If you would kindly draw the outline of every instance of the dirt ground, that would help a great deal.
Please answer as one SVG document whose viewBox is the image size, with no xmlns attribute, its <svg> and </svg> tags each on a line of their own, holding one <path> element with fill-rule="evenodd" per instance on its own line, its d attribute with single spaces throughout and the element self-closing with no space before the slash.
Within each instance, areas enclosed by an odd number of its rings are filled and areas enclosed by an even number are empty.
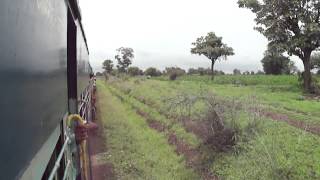
<svg viewBox="0 0 320 180">
<path fill-rule="evenodd" d="M 297 120 L 291 119 L 287 116 L 287 115 L 270 112 L 263 112 L 263 115 L 276 121 L 280 121 L 288 123 L 290 125 L 303 130 L 311 133 L 316 135 L 320 135 L 320 126 L 309 124 L 308 124 L 305 122 Z"/>
<path fill-rule="evenodd" d="M 103 130 L 103 125 L 101 121 L 101 119 L 99 107 L 97 107 L 96 117 L 98 118 L 94 121 L 99 127 L 99 129 L 95 131 L 91 132 L 89 132 L 89 136 L 88 140 L 89 144 L 89 150 L 91 165 L 91 170 L 92 180 L 112 180 L 116 179 L 113 165 L 111 163 L 107 163 L 99 161 L 98 158 L 99 154 L 104 153 L 108 151 L 108 149 L 106 145 L 106 141 Z"/>
</svg>

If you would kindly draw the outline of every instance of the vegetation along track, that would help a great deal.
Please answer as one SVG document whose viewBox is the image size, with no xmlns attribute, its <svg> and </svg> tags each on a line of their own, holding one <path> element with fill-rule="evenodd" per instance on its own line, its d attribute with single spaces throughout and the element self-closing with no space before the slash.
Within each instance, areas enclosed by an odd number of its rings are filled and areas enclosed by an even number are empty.
<svg viewBox="0 0 320 180">
<path fill-rule="evenodd" d="M 278 121 L 284 122 L 296 128 L 318 135 L 320 135 L 320 119 L 317 118 L 317 115 L 311 116 L 310 117 L 310 113 L 313 114 L 314 112 L 300 112 L 295 110 L 296 108 L 295 106 L 290 108 L 287 107 L 287 99 L 285 104 L 283 108 L 276 108 L 269 104 L 268 100 L 259 100 L 260 106 L 259 106 L 261 114 L 262 115 L 273 120 Z M 214 93 L 218 95 L 219 97 L 227 99 L 231 99 L 238 96 L 243 97 L 240 99 L 244 105 L 247 103 L 247 99 L 245 97 L 249 96 L 241 93 L 241 88 L 239 93 L 237 87 L 231 87 L 227 86 L 228 89 L 231 88 L 231 91 L 223 89 L 219 86 L 214 89 Z M 157 103 L 149 99 L 142 96 L 138 96 L 133 94 L 131 96 L 143 103 L 159 111 L 159 107 L 156 106 Z M 191 89 L 191 91 L 194 91 L 192 86 L 189 84 L 192 84 L 192 81 L 185 82 L 179 82 L 178 85 L 174 85 L 175 89 L 182 92 L 186 89 Z M 165 91 L 172 92 L 172 89 L 166 85 L 164 86 L 162 85 L 168 82 L 163 81 L 161 86 L 155 88 L 157 92 L 161 91 Z M 201 82 L 200 81 L 199 86 L 208 91 L 212 91 L 212 87 Z M 246 93 L 248 89 L 252 91 L 256 91 L 260 93 L 259 90 L 253 90 L 249 87 L 244 87 Z M 309 104 L 307 100 L 304 104 L 310 106 L 313 104 Z M 226 91 L 226 94 L 221 94 L 220 91 Z M 297 104 L 295 100 L 291 100 L 293 104 Z M 262 95 L 253 93 L 255 97 L 256 96 L 260 96 Z M 166 115 L 165 116 L 169 116 L 167 112 L 161 113 Z M 278 94 L 280 95 L 276 94 L 276 97 L 281 95 L 281 93 Z M 153 86 L 152 84 L 149 88 L 153 88 Z M 236 92 L 236 94 L 233 94 L 230 92 Z M 271 94 L 268 96 L 272 96 L 275 94 Z M 116 88 L 121 91 L 121 88 Z M 282 95 L 286 97 L 286 94 Z M 302 98 L 301 96 L 296 98 Z M 193 124 L 192 122 L 189 124 Z"/>
<path fill-rule="evenodd" d="M 113 163 L 117 179 L 199 179 L 198 175 L 191 169 L 185 166 L 184 158 L 175 153 L 175 148 L 169 145 L 165 135 L 150 128 L 144 118 L 136 113 L 128 103 L 123 103 L 112 95 L 109 90 L 103 82 L 99 81 L 97 82 L 98 90 L 98 95 L 100 99 L 99 105 L 101 108 L 101 115 L 106 134 L 107 144 L 109 151 L 101 158 Z"/>
<path fill-rule="evenodd" d="M 152 80 L 141 80 L 137 84 L 135 79 L 128 80 L 120 80 L 116 82 L 109 82 L 108 88 L 113 90 L 114 95 L 123 100 L 123 104 L 130 104 L 130 108 L 135 110 L 135 112 L 146 119 L 150 126 L 156 129 L 166 136 L 167 141 L 171 142 L 175 142 L 174 135 L 169 138 L 167 132 L 173 128 L 179 141 L 185 142 L 198 151 L 203 155 L 210 155 L 209 161 L 203 160 L 207 158 L 201 157 L 202 165 L 204 164 L 207 169 L 223 179 L 258 179 L 299 179 L 303 178 L 312 179 L 318 179 L 320 175 L 320 169 L 318 161 L 320 150 L 316 145 L 320 142 L 319 138 L 294 127 L 288 126 L 288 122 L 278 121 L 271 121 L 272 118 L 262 118 L 263 124 L 259 133 L 252 139 L 247 142 L 242 142 L 236 146 L 237 151 L 233 151 L 225 153 L 220 153 L 210 150 L 204 153 L 201 148 L 197 149 L 201 144 L 202 140 L 201 134 L 203 130 L 199 125 L 197 121 L 191 121 L 194 123 L 191 127 L 198 127 L 198 129 L 190 128 L 190 123 L 184 125 L 176 121 L 174 116 L 168 116 L 170 114 L 164 110 L 163 98 L 176 96 L 176 92 L 184 90 L 198 93 L 199 89 L 199 85 L 195 85 L 191 82 L 172 82 Z M 239 121 L 243 124 L 247 123 L 247 116 L 240 117 Z M 219 97 L 224 98 L 225 96 L 219 94 Z M 197 135 L 195 139 L 191 134 Z M 177 146 L 174 150 L 177 151 Z"/>
<path fill-rule="evenodd" d="M 210 167 L 204 163 L 203 152 L 197 147 L 199 144 L 199 140 L 195 138 L 193 134 L 187 133 L 180 124 L 174 123 L 174 121 L 168 119 L 152 108 L 151 108 L 134 98 L 126 95 L 122 93 L 118 90 L 108 86 L 109 91 L 115 96 L 123 102 L 129 104 L 131 108 L 135 110 L 137 114 L 144 118 L 150 128 L 154 129 L 158 132 L 164 134 L 167 138 L 168 144 L 174 146 L 175 152 L 179 155 L 183 155 L 186 161 L 186 166 L 195 170 L 199 175 L 203 179 L 208 180 L 217 179 L 219 178 L 210 171 Z"/>
</svg>

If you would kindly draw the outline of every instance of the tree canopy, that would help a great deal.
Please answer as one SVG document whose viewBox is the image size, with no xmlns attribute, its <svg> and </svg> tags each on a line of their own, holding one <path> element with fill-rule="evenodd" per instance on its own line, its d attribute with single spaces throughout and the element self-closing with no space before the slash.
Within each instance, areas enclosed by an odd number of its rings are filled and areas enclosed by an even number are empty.
<svg viewBox="0 0 320 180">
<path fill-rule="evenodd" d="M 134 57 L 134 52 L 132 48 L 122 47 L 120 47 L 120 48 L 116 50 L 117 52 L 117 56 L 116 54 L 115 58 L 118 62 L 118 63 L 117 67 L 119 72 L 122 73 L 127 72 L 128 67 L 132 64 L 132 61 Z"/>
<path fill-rule="evenodd" d="M 103 64 L 103 69 L 104 69 L 106 73 L 110 74 L 112 72 L 113 68 L 113 61 L 109 59 L 108 59 L 104 61 Z"/>
<path fill-rule="evenodd" d="M 136 76 L 143 75 L 143 71 L 138 67 L 129 67 L 128 70 L 128 74 L 131 76 Z"/>
<path fill-rule="evenodd" d="M 272 74 L 276 75 L 285 74 L 290 74 L 289 63 L 290 63 L 290 59 L 282 54 L 278 52 L 270 50 L 267 50 L 265 53 L 264 57 L 261 61 L 263 66 L 264 72 L 267 74 Z"/>
<path fill-rule="evenodd" d="M 157 76 L 161 76 L 162 72 L 161 74 L 161 71 L 153 67 L 150 67 L 146 69 L 144 73 L 145 75 L 154 77 Z"/>
<path fill-rule="evenodd" d="M 316 0 L 250 0 L 238 0 L 239 7 L 247 8 L 256 14 L 256 25 L 255 29 L 264 35 L 269 40 L 269 46 L 275 46 L 282 51 L 286 51 L 290 55 L 296 55 L 303 61 L 305 70 L 304 75 L 304 89 L 310 92 L 311 84 L 311 75 L 310 54 L 320 46 L 320 1 Z"/>
<path fill-rule="evenodd" d="M 197 38 L 196 42 L 191 43 L 194 47 L 190 50 L 192 54 L 202 55 L 206 56 L 210 61 L 211 59 L 211 68 L 212 80 L 214 75 L 213 71 L 215 62 L 218 60 L 222 59 L 226 59 L 228 55 L 229 56 L 234 55 L 234 53 L 233 48 L 229 47 L 225 44 L 222 41 L 222 37 L 218 37 L 214 32 L 209 32 L 205 37 L 201 36 L 200 38 Z"/>
</svg>

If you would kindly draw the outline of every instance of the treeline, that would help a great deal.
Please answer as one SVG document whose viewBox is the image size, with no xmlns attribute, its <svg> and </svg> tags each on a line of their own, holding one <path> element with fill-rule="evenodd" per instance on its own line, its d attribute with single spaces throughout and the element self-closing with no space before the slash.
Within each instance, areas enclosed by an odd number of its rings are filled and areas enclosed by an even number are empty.
<svg viewBox="0 0 320 180">
<path fill-rule="evenodd" d="M 108 59 L 103 62 L 104 73 L 98 72 L 96 76 L 126 74 L 132 76 L 146 76 L 155 77 L 164 75 L 169 76 L 169 78 L 173 80 L 180 76 L 187 74 L 190 75 L 212 75 L 212 70 L 213 69 L 200 67 L 196 68 L 191 68 L 187 71 L 182 68 L 178 67 L 167 67 L 162 71 L 154 67 L 150 67 L 144 70 L 140 69 L 141 68 L 135 66 L 131 66 L 132 62 L 134 58 L 134 51 L 132 48 L 122 47 L 116 50 L 117 53 L 114 60 Z M 238 69 L 234 69 L 232 73 L 234 75 L 241 75 L 270 74 L 274 75 L 287 74 L 299 74 L 298 68 L 295 65 L 293 61 L 290 61 L 290 59 L 270 47 L 265 53 L 264 57 L 261 61 L 264 71 L 246 71 L 242 72 Z M 320 53 L 316 53 L 311 55 L 311 69 L 315 69 L 318 70 L 318 74 L 320 74 Z M 213 75 L 225 75 L 226 73 L 220 70 L 214 70 Z M 116 66 L 114 66 L 114 62 L 118 62 Z"/>
</svg>

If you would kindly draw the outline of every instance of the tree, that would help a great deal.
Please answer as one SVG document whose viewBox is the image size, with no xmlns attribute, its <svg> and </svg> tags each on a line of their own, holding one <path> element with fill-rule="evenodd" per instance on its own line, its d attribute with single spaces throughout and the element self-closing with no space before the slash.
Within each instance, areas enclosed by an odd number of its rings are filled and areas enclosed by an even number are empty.
<svg viewBox="0 0 320 180">
<path fill-rule="evenodd" d="M 289 66 L 290 59 L 279 52 L 277 52 L 277 50 L 273 48 L 269 48 L 265 53 L 264 58 L 261 60 L 263 67 L 265 73 L 268 74 L 278 75 L 283 74 L 288 74 L 290 73 Z"/>
<path fill-rule="evenodd" d="M 193 68 L 189 68 L 188 71 L 189 76 L 190 75 L 199 74 L 199 71 L 197 69 Z"/>
<path fill-rule="evenodd" d="M 196 42 L 193 42 L 192 45 L 195 46 L 191 49 L 191 53 L 194 54 L 202 55 L 206 56 L 210 61 L 211 59 L 211 73 L 212 77 L 212 81 L 214 77 L 214 65 L 216 61 L 222 59 L 226 59 L 228 55 L 229 56 L 234 55 L 233 48 L 227 46 L 226 44 L 222 43 L 222 37 L 218 37 L 214 32 L 209 32 L 206 37 L 201 36 L 200 38 L 197 38 Z"/>
<path fill-rule="evenodd" d="M 175 74 L 178 76 L 181 76 L 186 74 L 186 71 L 183 69 L 179 67 L 166 67 L 165 70 L 165 74 L 170 75 L 174 73 Z"/>
<path fill-rule="evenodd" d="M 250 75 L 250 72 L 249 71 L 245 71 L 241 74 L 246 75 Z"/>
<path fill-rule="evenodd" d="M 200 68 L 199 66 L 198 71 L 201 77 L 202 76 L 206 74 L 206 69 L 201 67 Z"/>
<path fill-rule="evenodd" d="M 153 76 L 151 77 L 156 76 L 161 76 L 161 74 L 162 74 L 160 70 L 157 70 L 157 69 L 153 67 L 150 67 L 146 69 L 144 73 L 144 74 L 148 76 Z"/>
<path fill-rule="evenodd" d="M 106 73 L 110 74 L 112 72 L 113 68 L 113 61 L 109 59 L 108 59 L 104 61 L 103 64 L 103 69 L 104 69 Z"/>
<path fill-rule="evenodd" d="M 259 75 L 264 75 L 266 73 L 262 72 L 264 71 L 258 70 L 256 74 Z"/>
<path fill-rule="evenodd" d="M 103 73 L 99 72 L 96 72 L 96 76 L 103 76 Z"/>
<path fill-rule="evenodd" d="M 116 54 L 115 58 L 118 62 L 117 68 L 120 73 L 126 73 L 127 71 L 128 65 L 129 67 L 132 63 L 132 59 L 134 58 L 134 52 L 132 48 L 121 47 L 115 51 L 117 51 L 117 56 Z"/>
<path fill-rule="evenodd" d="M 264 1 L 256 0 L 238 0 L 239 7 L 251 9 L 250 10 L 257 15 L 255 19 L 257 25 L 255 29 L 264 35 L 268 40 L 270 46 L 275 46 L 291 55 L 296 55 L 301 59 L 304 65 L 303 82 L 304 80 L 304 89 L 308 92 L 312 92 L 311 85 L 311 65 L 310 57 L 312 52 L 320 47 L 320 2 L 317 0 L 263 0 Z"/>
<path fill-rule="evenodd" d="M 241 71 L 238 69 L 234 69 L 233 71 L 233 75 L 241 75 Z"/>
<path fill-rule="evenodd" d="M 136 76 L 143 75 L 143 71 L 140 69 L 138 68 L 140 67 L 129 67 L 128 70 L 128 74 L 131 76 Z"/>
</svg>

